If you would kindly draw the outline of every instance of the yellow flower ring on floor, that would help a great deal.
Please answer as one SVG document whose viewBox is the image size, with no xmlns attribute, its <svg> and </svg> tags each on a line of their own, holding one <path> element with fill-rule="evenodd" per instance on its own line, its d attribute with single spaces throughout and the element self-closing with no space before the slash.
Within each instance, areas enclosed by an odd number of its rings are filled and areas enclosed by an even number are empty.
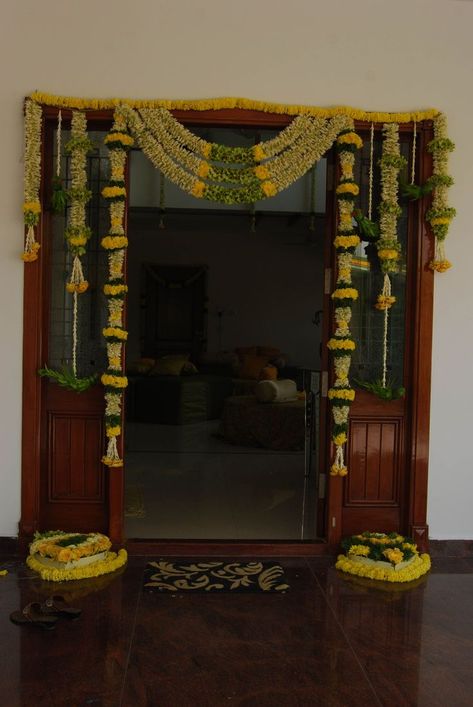
<svg viewBox="0 0 473 707">
<path fill-rule="evenodd" d="M 399 570 L 369 566 L 351 559 L 344 555 L 339 555 L 335 567 L 343 572 L 365 578 L 390 582 L 409 582 L 419 578 L 430 570 L 431 566 L 430 556 L 426 553 L 418 556 L 406 567 Z"/>
<path fill-rule="evenodd" d="M 31 555 L 26 560 L 28 567 L 39 574 L 43 580 L 48 581 L 59 582 L 97 577 L 106 574 L 113 572 L 127 563 L 127 551 L 121 548 L 118 553 L 112 552 L 108 552 L 103 560 L 85 566 L 68 569 L 59 569 L 45 566 Z"/>
</svg>

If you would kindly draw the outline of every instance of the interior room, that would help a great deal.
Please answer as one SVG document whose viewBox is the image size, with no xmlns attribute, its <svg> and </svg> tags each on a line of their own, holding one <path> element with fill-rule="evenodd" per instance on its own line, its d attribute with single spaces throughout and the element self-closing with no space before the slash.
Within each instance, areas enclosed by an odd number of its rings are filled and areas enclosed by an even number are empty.
<svg viewBox="0 0 473 707">
<path fill-rule="evenodd" d="M 182 192 L 158 171 L 141 151 L 132 151 L 130 161 L 129 248 L 127 258 L 128 309 L 127 375 L 125 442 L 125 532 L 129 538 L 166 538 L 307 540 L 317 537 L 315 500 L 318 489 L 318 423 L 323 311 L 323 262 L 324 258 L 327 161 L 323 158 L 312 171 L 272 201 L 232 207 L 204 202 Z M 208 140 L 238 146 L 273 137 L 276 132 L 234 128 L 197 130 Z"/>
</svg>

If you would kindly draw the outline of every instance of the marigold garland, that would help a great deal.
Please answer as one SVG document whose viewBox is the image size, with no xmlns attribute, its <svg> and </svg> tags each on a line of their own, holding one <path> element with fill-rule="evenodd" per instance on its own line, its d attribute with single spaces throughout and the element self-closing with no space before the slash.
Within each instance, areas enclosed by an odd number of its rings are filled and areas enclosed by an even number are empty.
<svg viewBox="0 0 473 707">
<path fill-rule="evenodd" d="M 27 100 L 25 106 L 24 139 L 24 196 L 23 211 L 26 234 L 22 258 L 24 262 L 32 262 L 37 260 L 40 245 L 35 239 L 35 227 L 40 221 L 41 207 L 39 194 L 41 177 L 41 149 L 42 107 L 31 100 Z"/>
<path fill-rule="evenodd" d="M 168 111 L 161 109 L 136 111 L 126 105 L 117 108 L 117 113 L 128 125 L 138 144 L 152 162 L 165 176 L 194 197 L 229 204 L 252 203 L 273 196 L 290 185 L 309 170 L 330 147 L 338 134 L 349 122 L 346 116 L 337 115 L 328 120 L 310 116 L 300 116 L 274 139 L 248 148 L 231 148 L 204 141 L 179 124 Z M 213 161 L 219 163 L 242 164 L 241 168 L 209 163 Z M 264 160 L 264 165 L 254 166 L 257 160 Z"/>
<path fill-rule="evenodd" d="M 451 221 L 456 214 L 456 210 L 448 205 L 448 189 L 453 183 L 453 179 L 448 173 L 448 157 L 450 152 L 454 150 L 455 145 L 447 136 L 447 127 L 445 115 L 439 114 L 434 121 L 434 138 L 429 144 L 427 148 L 433 157 L 433 174 L 429 181 L 434 187 L 433 192 L 432 207 L 427 213 L 426 218 L 430 223 L 435 239 L 435 254 L 429 265 L 431 269 L 437 272 L 444 272 L 452 266 L 446 257 L 445 252 L 445 241 Z"/>
<path fill-rule="evenodd" d="M 338 556 L 336 568 L 344 572 L 355 575 L 383 581 L 396 582 L 408 582 L 418 578 L 427 572 L 431 566 L 430 558 L 428 554 L 419 555 L 417 547 L 411 539 L 395 533 L 388 534 L 364 532 L 344 539 L 342 544 L 345 554 Z"/>
<path fill-rule="evenodd" d="M 359 192 L 359 186 L 355 183 L 353 170 L 355 159 L 354 152 L 362 146 L 361 138 L 355 133 L 353 123 L 341 131 L 337 138 L 337 145 L 341 174 L 337 192 L 339 217 L 338 232 L 333 242 L 337 252 L 337 281 L 332 296 L 335 306 L 335 316 L 336 330 L 327 345 L 333 356 L 335 378 L 334 385 L 327 393 L 331 402 L 333 422 L 332 439 L 335 446 L 335 457 L 329 473 L 333 476 L 345 476 L 348 472 L 344 458 L 344 446 L 347 442 L 349 409 L 355 397 L 355 391 L 350 387 L 349 372 L 351 361 L 351 353 L 355 348 L 355 343 L 351 338 L 349 327 L 352 313 L 351 305 L 358 297 L 358 291 L 352 287 L 351 272 L 353 253 L 360 240 L 354 229 L 353 222 L 354 199 Z"/>
<path fill-rule="evenodd" d="M 379 223 L 380 237 L 376 244 L 382 272 L 384 273 L 382 292 L 378 295 L 375 307 L 384 313 L 382 377 L 382 385 L 384 389 L 387 384 L 388 327 L 389 317 L 389 311 L 396 301 L 396 297 L 392 295 L 392 286 L 390 275 L 398 272 L 401 248 L 397 235 L 397 225 L 401 210 L 398 201 L 399 179 L 399 172 L 406 164 L 405 158 L 400 154 L 399 133 L 399 124 L 393 123 L 383 125 L 383 141 L 382 156 L 380 160 L 381 174 L 381 203 L 379 207 L 380 216 Z"/>
<path fill-rule="evenodd" d="M 59 569 L 47 567 L 30 554 L 26 561 L 28 567 L 39 574 L 44 581 L 60 582 L 74 580 L 90 578 L 96 577 L 113 572 L 126 564 L 128 556 L 126 550 L 120 549 L 117 553 L 108 551 L 106 557 L 102 560 L 85 566 L 68 569 Z"/>
<path fill-rule="evenodd" d="M 110 183 L 102 191 L 102 196 L 109 201 L 110 233 L 102 238 L 101 245 L 108 253 L 108 281 L 102 289 L 107 298 L 108 312 L 108 326 L 103 329 L 103 335 L 107 343 L 108 369 L 101 377 L 101 381 L 105 388 L 105 411 L 107 450 L 101 461 L 106 465 L 113 468 L 122 466 L 122 461 L 118 453 L 117 440 L 121 433 L 123 393 L 128 384 L 128 379 L 122 375 L 122 363 L 123 347 L 129 334 L 123 327 L 123 319 L 124 299 L 128 290 L 124 280 L 124 258 L 128 240 L 124 230 L 126 193 L 125 182 L 125 168 L 127 152 L 134 144 L 134 138 L 128 133 L 125 121 L 116 110 L 113 128 L 103 141 L 109 150 L 110 172 Z"/>
<path fill-rule="evenodd" d="M 313 106 L 285 104 L 268 102 L 238 97 L 226 97 L 206 99 L 140 99 L 118 98 L 87 98 L 60 96 L 43 92 L 35 91 L 30 95 L 30 99 L 40 104 L 66 108 L 89 109 L 93 110 L 114 109 L 118 106 L 124 104 L 136 109 L 147 108 L 165 108 L 169 110 L 197 110 L 201 111 L 240 108 L 246 110 L 253 110 L 286 115 L 296 115 L 305 114 L 328 118 L 338 115 L 344 115 L 354 120 L 382 123 L 387 122 L 407 123 L 415 121 L 430 120 L 434 119 L 440 112 L 435 109 L 398 113 L 367 111 L 347 106 L 340 106 L 329 108 L 322 108 Z"/>
</svg>

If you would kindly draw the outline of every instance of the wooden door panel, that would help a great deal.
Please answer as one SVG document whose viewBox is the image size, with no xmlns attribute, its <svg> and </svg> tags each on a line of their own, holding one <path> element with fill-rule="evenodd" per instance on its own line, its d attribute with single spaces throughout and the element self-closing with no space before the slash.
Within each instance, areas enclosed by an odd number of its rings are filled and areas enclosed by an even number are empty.
<svg viewBox="0 0 473 707">
<path fill-rule="evenodd" d="M 381 532 L 399 530 L 402 524 L 402 503 L 404 484 L 405 465 L 402 460 L 404 431 L 404 401 L 383 402 L 360 390 L 351 411 L 348 450 L 348 465 L 349 473 L 345 480 L 343 498 L 342 518 L 344 535 L 365 529 Z"/>
<path fill-rule="evenodd" d="M 90 531 L 91 528 L 108 532 L 108 503 L 106 473 L 100 460 L 103 453 L 103 406 L 103 392 L 99 386 L 80 394 L 67 391 L 48 381 L 44 381 L 45 391 L 45 408 L 42 451 L 41 478 L 41 504 L 40 523 L 41 529 L 60 528 L 66 530 Z"/>
</svg>

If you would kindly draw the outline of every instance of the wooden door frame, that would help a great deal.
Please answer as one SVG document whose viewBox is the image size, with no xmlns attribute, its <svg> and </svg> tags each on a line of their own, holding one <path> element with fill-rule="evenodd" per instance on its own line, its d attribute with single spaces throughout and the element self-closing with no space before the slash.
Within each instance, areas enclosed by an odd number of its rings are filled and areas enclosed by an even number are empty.
<svg viewBox="0 0 473 707">
<path fill-rule="evenodd" d="M 44 304 L 48 301 L 47 284 L 48 237 L 51 224 L 50 213 L 45 205 L 49 203 L 52 162 L 48 156 L 51 145 L 42 139 L 42 174 L 40 198 L 43 208 L 36 239 L 42 245 L 39 260 L 25 266 L 23 318 L 24 333 L 23 356 L 21 515 L 19 526 L 20 541 L 25 545 L 39 527 L 42 386 L 37 371 L 42 364 L 47 350 L 48 318 Z M 413 338 L 409 402 L 410 414 L 407 475 L 409 480 L 406 527 L 421 549 L 426 548 L 428 541 L 428 527 L 426 523 L 430 410 L 430 390 L 433 314 L 433 290 L 434 276 L 428 265 L 432 257 L 434 244 L 432 233 L 425 219 L 425 212 L 429 206 L 429 199 L 424 199 L 417 212 L 417 237 L 414 244 L 415 268 L 411 268 L 411 290 L 413 294 L 411 334 Z M 146 541 L 129 543 L 129 550 L 143 554 L 163 553 L 178 555 L 313 555 L 333 552 L 340 540 L 343 478 L 329 477 L 326 511 L 326 542 L 246 542 Z M 172 112 L 179 121 L 188 125 L 268 127 L 283 128 L 291 122 L 291 116 L 240 109 Z M 123 542 L 123 469 L 114 469 L 109 475 L 109 535 L 115 543 Z M 423 182 L 432 172 L 432 157 L 424 148 L 433 135 L 432 122 L 425 121 L 417 125 L 419 152 L 419 177 Z M 112 125 L 113 110 L 86 111 L 90 129 L 105 129 Z M 43 136 L 47 136 L 46 123 L 57 120 L 58 109 L 46 105 L 43 109 Z M 327 315 L 324 319 L 324 338 L 328 335 L 332 323 Z M 72 112 L 63 108 L 62 113 L 64 121 L 70 120 Z M 401 126 L 401 131 L 412 131 L 412 123 Z M 369 124 L 360 122 L 356 128 L 366 129 Z M 331 445 L 327 440 L 327 455 Z M 331 241 L 325 247 L 331 248 Z"/>
</svg>

